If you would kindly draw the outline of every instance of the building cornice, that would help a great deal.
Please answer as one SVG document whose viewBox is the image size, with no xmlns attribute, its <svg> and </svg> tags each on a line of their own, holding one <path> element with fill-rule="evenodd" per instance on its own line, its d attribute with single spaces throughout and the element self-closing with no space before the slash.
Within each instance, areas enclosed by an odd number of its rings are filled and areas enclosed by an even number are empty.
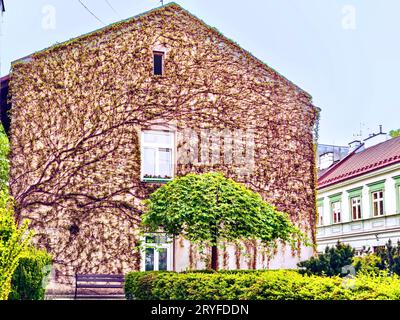
<svg viewBox="0 0 400 320">
<path fill-rule="evenodd" d="M 326 186 L 327 187 L 317 188 L 318 192 L 326 192 L 351 185 L 361 181 L 375 177 L 380 175 L 389 173 L 398 170 L 400 170 L 400 163 L 397 163 L 392 165 L 379 169 L 373 171 L 350 179 Z"/>
<path fill-rule="evenodd" d="M 378 234 L 378 235 L 386 233 L 390 233 L 396 231 L 400 231 L 400 226 L 396 226 L 396 227 L 389 228 L 385 228 L 367 231 L 349 233 L 330 236 L 324 237 L 318 237 L 317 235 L 317 240 L 318 242 L 323 241 L 335 240 L 339 239 L 350 238 L 359 236 L 374 235 Z"/>
</svg>

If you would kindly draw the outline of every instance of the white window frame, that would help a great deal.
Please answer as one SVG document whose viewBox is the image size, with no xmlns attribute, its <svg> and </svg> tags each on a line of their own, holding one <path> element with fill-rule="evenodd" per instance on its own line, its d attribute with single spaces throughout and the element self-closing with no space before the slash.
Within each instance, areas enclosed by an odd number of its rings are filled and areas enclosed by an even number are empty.
<svg viewBox="0 0 400 320">
<path fill-rule="evenodd" d="M 173 267 L 173 243 L 172 239 L 171 239 L 167 237 L 167 242 L 165 243 L 145 243 L 146 237 L 152 236 L 163 235 L 164 237 L 164 234 L 158 233 L 154 233 L 152 234 L 146 234 L 142 239 L 143 245 L 141 251 L 141 271 L 146 271 L 146 263 L 145 259 L 146 251 L 147 248 L 151 248 L 154 249 L 154 271 L 159 271 L 159 249 L 166 249 L 167 251 L 167 270 L 165 271 L 172 271 Z"/>
<path fill-rule="evenodd" d="M 351 219 L 353 221 L 357 221 L 362 219 L 362 200 L 361 196 L 355 196 L 351 198 L 350 199 Z M 353 213 L 353 208 L 355 207 L 360 209 L 357 211 L 356 218 L 354 218 Z M 353 203 L 354 200 L 356 200 L 359 202 L 357 203 Z"/>
<path fill-rule="evenodd" d="M 384 205 L 384 190 L 378 190 L 371 192 L 371 196 L 372 210 L 373 217 L 379 217 L 384 215 L 385 208 Z M 377 203 L 377 209 L 378 211 L 376 215 L 375 213 L 375 203 Z M 381 205 L 380 207 L 379 203 L 382 202 L 382 212 L 380 212 Z M 374 199 L 374 194 L 377 194 L 377 199 Z M 379 197 L 379 194 L 382 193 L 382 197 Z"/>
<path fill-rule="evenodd" d="M 323 207 L 324 209 L 323 205 L 317 207 L 318 217 L 319 218 L 318 221 L 317 226 L 322 226 L 324 225 L 323 212 Z"/>
<path fill-rule="evenodd" d="M 143 182 L 145 174 L 143 166 L 144 166 L 144 150 L 147 146 L 147 148 L 154 148 L 156 153 L 155 158 L 156 156 L 155 167 L 155 176 L 159 176 L 159 148 L 166 148 L 171 149 L 171 179 L 175 178 L 174 177 L 175 172 L 175 135 L 173 131 L 155 130 L 142 130 L 141 133 L 141 179 Z M 162 133 L 171 135 L 171 140 L 170 144 L 162 143 L 153 143 L 145 142 L 144 140 L 145 133 L 151 133 L 158 134 Z"/>
<path fill-rule="evenodd" d="M 342 221 L 342 214 L 341 201 L 336 201 L 331 203 L 331 210 L 332 220 L 332 224 L 340 224 Z M 336 212 L 336 216 L 339 217 L 341 218 L 339 219 L 337 219 L 336 223 L 334 218 L 335 216 L 335 205 L 338 205 L 339 210 L 339 214 L 338 216 Z"/>
</svg>

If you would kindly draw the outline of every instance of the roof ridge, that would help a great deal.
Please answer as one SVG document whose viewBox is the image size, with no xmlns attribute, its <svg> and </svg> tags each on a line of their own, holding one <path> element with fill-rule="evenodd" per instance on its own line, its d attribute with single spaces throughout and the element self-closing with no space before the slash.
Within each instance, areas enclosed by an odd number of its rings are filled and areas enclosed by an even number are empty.
<svg viewBox="0 0 400 320">
<path fill-rule="evenodd" d="M 323 188 L 336 183 L 347 180 L 351 178 L 377 170 L 390 165 L 400 163 L 400 137 L 395 137 L 377 144 L 358 152 L 356 152 L 363 144 L 356 149 L 341 161 L 331 167 L 318 178 L 318 188 Z M 350 162 L 347 166 L 348 160 Z"/>
<path fill-rule="evenodd" d="M 152 13 L 163 10 L 170 7 L 176 7 L 195 19 L 199 21 L 208 28 L 216 33 L 227 41 L 231 44 L 235 46 L 247 54 L 254 60 L 259 63 L 265 68 L 274 73 L 296 89 L 305 95 L 311 100 L 312 96 L 306 91 L 293 82 L 271 67 L 265 62 L 258 58 L 249 51 L 245 49 L 233 40 L 226 36 L 216 28 L 209 25 L 203 20 L 192 13 L 175 2 L 170 2 L 166 4 L 149 10 L 123 20 L 118 21 L 102 27 L 98 29 L 92 31 L 70 39 L 53 45 L 48 47 L 16 60 L 11 63 L 11 66 L 28 58 L 39 55 L 51 50 L 55 50 L 67 45 L 73 42 L 92 36 L 101 31 L 109 29 L 117 25 L 130 22 L 134 20 L 145 16 Z M 310 102 L 311 107 L 317 108 Z"/>
<path fill-rule="evenodd" d="M 169 7 L 176 6 L 181 9 L 184 10 L 180 5 L 175 2 L 170 2 L 165 4 L 143 12 L 133 16 L 111 23 L 99 28 L 69 39 L 61 42 L 57 42 L 50 46 L 40 50 L 34 52 L 24 57 L 22 57 L 11 62 L 11 66 L 14 64 L 19 62 L 27 58 L 44 53 L 51 50 L 54 50 L 67 45 L 71 43 L 85 38 L 94 35 L 99 32 L 109 29 L 117 25 L 130 22 L 147 15 L 155 12 Z"/>
<path fill-rule="evenodd" d="M 380 142 L 376 144 L 364 149 L 364 150 L 359 151 L 358 154 L 361 154 L 372 150 L 377 148 L 377 147 L 382 145 L 383 144 L 390 142 L 392 142 L 396 139 L 400 139 L 400 136 L 392 138 L 391 138 L 385 141 Z M 365 143 L 361 144 L 364 145 L 364 144 Z"/>
</svg>

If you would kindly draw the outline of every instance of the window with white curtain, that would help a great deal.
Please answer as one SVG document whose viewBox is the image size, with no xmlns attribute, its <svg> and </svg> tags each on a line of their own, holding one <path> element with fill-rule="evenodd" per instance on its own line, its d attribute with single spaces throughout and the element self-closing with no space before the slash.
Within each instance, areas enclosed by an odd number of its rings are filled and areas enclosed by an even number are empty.
<svg viewBox="0 0 400 320">
<path fill-rule="evenodd" d="M 141 144 L 142 148 L 141 171 L 141 175 L 142 179 L 151 178 L 158 178 L 167 179 L 173 177 L 173 164 L 174 136 L 173 132 L 148 130 L 150 131 L 142 131 L 142 135 Z"/>
</svg>

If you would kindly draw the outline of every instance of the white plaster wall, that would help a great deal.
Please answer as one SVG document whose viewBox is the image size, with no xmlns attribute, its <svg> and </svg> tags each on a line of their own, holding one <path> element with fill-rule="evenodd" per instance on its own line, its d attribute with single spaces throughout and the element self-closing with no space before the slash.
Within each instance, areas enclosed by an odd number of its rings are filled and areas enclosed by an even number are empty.
<svg viewBox="0 0 400 320">
<path fill-rule="evenodd" d="M 263 254 L 263 250 L 261 246 L 257 247 L 256 269 L 293 269 L 297 268 L 297 263 L 303 260 L 309 259 L 313 254 L 313 247 L 301 247 L 300 254 L 293 256 L 291 247 L 279 245 L 276 254 L 269 260 L 267 254 Z M 206 259 L 210 257 L 210 252 L 209 250 L 202 255 L 198 252 L 194 245 L 190 250 L 190 242 L 182 239 L 177 239 L 175 243 L 175 271 L 196 270 L 206 269 Z M 222 249 L 219 249 L 219 269 L 235 270 L 238 269 L 236 259 L 236 250 L 235 246 L 231 245 L 226 247 L 227 256 L 226 263 L 224 263 L 224 254 Z M 239 269 L 252 269 L 253 266 L 254 252 L 252 247 L 248 252 L 245 246 L 242 246 L 239 257 L 240 261 L 239 265 Z M 189 263 L 191 259 L 193 263 Z M 189 252 L 192 250 L 192 254 Z M 189 257 L 192 255 L 192 259 Z"/>
</svg>

